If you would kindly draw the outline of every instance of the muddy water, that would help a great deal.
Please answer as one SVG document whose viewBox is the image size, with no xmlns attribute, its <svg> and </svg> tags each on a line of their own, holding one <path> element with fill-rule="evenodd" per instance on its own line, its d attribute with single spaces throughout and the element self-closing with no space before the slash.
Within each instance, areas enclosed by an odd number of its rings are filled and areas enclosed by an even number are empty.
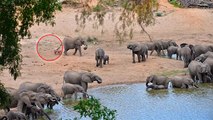
<svg viewBox="0 0 213 120">
<path fill-rule="evenodd" d="M 115 85 L 91 89 L 87 92 L 95 97 L 100 99 L 103 104 L 109 108 L 117 110 L 117 120 L 213 120 L 213 84 L 204 84 L 199 86 L 201 87 L 197 89 L 185 90 L 176 89 L 164 90 L 146 90 L 145 84 L 133 84 L 131 85 Z M 72 119 L 77 116 L 79 116 L 79 114 L 75 112 L 70 108 L 59 105 L 59 106 L 55 107 L 56 115 L 58 117 L 54 117 L 54 119 L 58 119 L 62 118 L 62 120 L 68 119 Z M 89 120 L 87 117 L 82 120 Z"/>
</svg>

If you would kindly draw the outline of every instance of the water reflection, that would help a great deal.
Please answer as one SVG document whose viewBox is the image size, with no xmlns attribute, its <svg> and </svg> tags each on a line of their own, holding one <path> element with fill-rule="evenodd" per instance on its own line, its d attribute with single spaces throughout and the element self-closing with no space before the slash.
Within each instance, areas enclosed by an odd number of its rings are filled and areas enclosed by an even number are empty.
<svg viewBox="0 0 213 120">
<path fill-rule="evenodd" d="M 213 120 L 213 84 L 203 84 L 197 89 L 189 89 L 191 90 L 183 89 L 162 90 L 150 90 L 146 91 L 145 84 L 133 84 L 131 85 L 115 85 L 97 88 L 91 89 L 87 92 L 90 94 L 100 99 L 103 104 L 104 105 L 112 109 L 116 109 L 118 113 L 117 120 Z M 61 119 L 63 120 L 68 119 L 72 119 L 77 116 L 79 116 L 79 114 L 75 112 L 71 109 L 61 106 L 55 108 L 56 113 L 58 117 L 54 119 Z M 89 120 L 91 119 L 85 118 L 82 120 Z"/>
</svg>

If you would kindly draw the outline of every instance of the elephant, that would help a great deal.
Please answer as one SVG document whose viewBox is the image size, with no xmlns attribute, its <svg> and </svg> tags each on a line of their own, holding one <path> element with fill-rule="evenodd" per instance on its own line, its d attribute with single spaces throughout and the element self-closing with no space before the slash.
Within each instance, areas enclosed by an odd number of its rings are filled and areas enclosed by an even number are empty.
<svg viewBox="0 0 213 120">
<path fill-rule="evenodd" d="M 148 59 L 148 47 L 146 45 L 142 44 L 132 43 L 134 44 L 129 44 L 128 43 L 127 48 L 133 51 L 132 52 L 133 63 L 135 63 L 135 53 L 138 57 L 138 62 L 140 62 L 141 61 L 141 57 L 142 57 L 142 61 L 147 61 L 146 60 L 147 57 Z"/>
<path fill-rule="evenodd" d="M 17 95 L 17 89 L 9 87 L 5 87 L 5 88 L 7 92 L 10 96 L 10 102 L 9 106 L 7 106 L 5 107 L 9 110 L 7 111 L 10 111 L 10 108 L 14 108 L 17 107 L 18 101 L 17 97 L 18 93 Z"/>
<path fill-rule="evenodd" d="M 53 101 L 57 100 L 53 98 L 50 94 L 42 93 L 38 93 L 31 91 L 25 90 L 21 90 L 23 91 L 18 91 L 18 103 L 17 107 L 18 111 L 25 113 L 30 109 L 30 111 L 36 111 L 36 112 L 44 114 L 48 119 L 50 119 L 48 115 L 44 112 L 43 105 L 48 103 L 49 101 Z"/>
<path fill-rule="evenodd" d="M 204 83 L 208 81 L 209 81 L 213 80 L 211 79 L 213 75 L 211 73 L 211 69 L 209 65 L 207 64 L 196 61 L 193 60 L 189 65 L 188 67 L 189 73 L 192 79 L 196 82 L 200 82 L 200 81 Z"/>
<path fill-rule="evenodd" d="M 178 49 L 177 58 L 179 58 L 179 60 L 182 58 L 184 62 L 184 68 L 187 68 L 189 64 L 192 60 L 193 58 L 192 59 L 192 54 L 193 54 L 191 49 L 189 47 L 185 46 L 186 47 L 180 48 Z"/>
<path fill-rule="evenodd" d="M 106 63 L 109 64 L 109 55 L 105 55 L 104 57 L 104 61 L 103 64 L 106 65 Z"/>
<path fill-rule="evenodd" d="M 6 116 L 7 120 L 27 120 L 27 119 L 24 113 L 17 111 L 18 112 L 12 111 L 8 111 L 10 112 L 7 112 Z"/>
<path fill-rule="evenodd" d="M 155 49 L 159 57 L 161 53 L 161 51 L 162 49 L 164 56 L 165 54 L 163 50 L 168 49 L 169 46 L 178 46 L 177 43 L 172 40 L 165 41 L 161 40 L 156 41 L 154 42 L 155 46 Z"/>
<path fill-rule="evenodd" d="M 63 94 L 64 94 L 63 98 L 65 98 L 69 93 L 72 97 L 73 94 L 75 94 L 75 101 L 77 98 L 77 92 L 81 92 L 82 93 L 87 94 L 82 86 L 81 86 L 77 84 L 64 83 L 62 87 Z"/>
<path fill-rule="evenodd" d="M 64 49 L 64 54 L 67 55 L 67 51 L 70 49 L 75 49 L 75 52 L 72 54 L 75 55 L 78 49 L 79 51 L 80 56 L 82 56 L 81 50 L 81 46 L 84 45 L 85 46 L 84 49 L 85 51 L 87 48 L 86 40 L 84 38 L 80 37 L 74 37 L 76 38 L 69 37 L 65 37 L 63 41 Z"/>
<path fill-rule="evenodd" d="M 155 49 L 155 44 L 153 43 L 145 43 L 146 47 L 147 45 L 148 51 L 152 51 L 150 53 L 151 56 L 154 51 Z"/>
<path fill-rule="evenodd" d="M 172 77 L 174 78 L 170 78 L 170 82 L 172 83 L 173 88 L 187 88 L 194 87 L 198 88 L 198 87 L 193 80 L 189 78 L 177 77 Z"/>
<path fill-rule="evenodd" d="M 88 87 L 88 83 L 93 83 L 91 82 L 98 81 L 96 82 L 100 84 L 101 82 L 102 84 L 102 79 L 97 75 L 93 73 L 87 72 L 82 72 L 70 71 L 66 71 L 64 74 L 63 79 L 65 84 L 66 83 L 75 84 L 79 85 L 83 87 L 85 92 L 87 92 Z M 86 94 L 83 94 L 83 97 L 86 98 Z"/>
<path fill-rule="evenodd" d="M 193 49 L 194 53 L 193 57 L 195 58 L 202 54 L 204 54 L 208 52 L 208 51 L 213 52 L 213 45 L 195 45 Z"/>
<path fill-rule="evenodd" d="M 52 87 L 44 83 L 37 83 L 25 82 L 20 85 L 18 90 L 21 91 L 22 90 L 26 90 L 33 91 L 39 93 L 39 92 L 46 93 L 47 93 L 57 98 L 58 101 L 60 101 L 60 98 L 53 89 Z"/>
<path fill-rule="evenodd" d="M 176 54 L 177 55 L 178 51 L 178 47 L 174 46 L 170 46 L 169 48 L 168 46 L 167 53 L 168 57 L 171 59 L 173 54 Z M 178 57 L 176 55 L 176 59 L 178 59 Z"/>
<path fill-rule="evenodd" d="M 96 48 L 95 57 L 96 63 L 96 67 L 100 66 L 102 69 L 102 64 L 104 60 L 105 52 L 102 48 L 98 48 L 97 50 Z"/>
<path fill-rule="evenodd" d="M 188 46 L 188 44 L 186 43 L 181 43 L 180 46 L 182 48 L 186 46 Z"/>
<path fill-rule="evenodd" d="M 151 75 L 147 77 L 146 82 L 146 86 L 147 88 L 162 89 L 162 88 L 167 89 L 168 87 L 169 82 L 169 78 L 164 76 Z M 150 86 L 149 83 L 152 83 Z M 160 85 L 162 86 L 159 86 Z"/>
<path fill-rule="evenodd" d="M 206 59 L 210 57 L 211 58 L 213 58 L 213 52 L 207 51 L 209 52 L 207 52 L 204 54 L 202 54 L 194 59 L 195 61 L 204 62 Z"/>
<path fill-rule="evenodd" d="M 211 74 L 213 74 L 213 58 L 209 57 L 206 59 L 204 59 L 206 60 L 202 63 L 207 64 L 210 66 L 211 70 Z M 213 79 L 213 78 L 212 77 L 212 79 Z"/>
</svg>

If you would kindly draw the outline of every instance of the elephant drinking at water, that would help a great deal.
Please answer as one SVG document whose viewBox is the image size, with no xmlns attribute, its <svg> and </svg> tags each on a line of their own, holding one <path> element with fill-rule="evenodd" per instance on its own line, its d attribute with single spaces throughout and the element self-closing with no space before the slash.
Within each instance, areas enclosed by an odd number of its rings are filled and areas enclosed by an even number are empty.
<svg viewBox="0 0 213 120">
<path fill-rule="evenodd" d="M 147 88 L 158 89 L 167 89 L 168 87 L 169 82 L 169 78 L 164 76 L 151 75 L 147 77 L 146 82 L 146 86 Z M 150 84 L 151 82 L 151 86 Z"/>
<path fill-rule="evenodd" d="M 198 88 L 197 84 L 196 86 L 195 83 L 192 79 L 188 78 L 178 77 L 172 77 L 171 79 L 170 77 L 170 81 L 172 84 L 173 88 L 189 88 L 194 87 Z"/>
<path fill-rule="evenodd" d="M 212 81 L 213 75 L 211 73 L 211 69 L 209 65 L 205 63 L 202 63 L 197 61 L 193 61 L 189 64 L 188 68 L 191 78 L 196 82 L 200 81 L 204 83 L 208 81 Z"/>
<path fill-rule="evenodd" d="M 93 73 L 87 72 L 82 72 L 70 71 L 66 71 L 64 74 L 64 75 L 63 79 L 65 83 L 76 84 L 82 86 L 84 89 L 86 93 L 88 88 L 88 83 L 93 83 L 91 82 L 98 81 L 96 82 L 100 84 L 101 82 L 102 84 L 102 79 L 97 75 Z M 86 98 L 86 94 L 85 93 L 83 94 L 84 98 Z"/>
</svg>

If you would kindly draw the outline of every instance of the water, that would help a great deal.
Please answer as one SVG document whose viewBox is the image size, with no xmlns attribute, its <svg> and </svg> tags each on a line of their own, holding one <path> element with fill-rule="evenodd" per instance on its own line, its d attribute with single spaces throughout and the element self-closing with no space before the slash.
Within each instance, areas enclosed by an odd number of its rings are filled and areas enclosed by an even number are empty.
<svg viewBox="0 0 213 120">
<path fill-rule="evenodd" d="M 206 84 L 200 85 L 199 89 L 182 90 L 184 89 L 173 89 L 172 91 L 168 90 L 152 90 L 146 91 L 145 84 L 134 84 L 130 85 L 115 85 L 97 88 L 91 89 L 88 92 L 88 93 L 101 100 L 101 103 L 109 108 L 117 110 L 117 120 L 213 120 L 213 84 Z M 54 119 L 62 118 L 62 120 L 69 118 L 73 119 L 74 117 L 79 116 L 79 114 L 68 108 L 62 106 L 58 106 L 54 109 L 56 112 L 58 117 Z M 91 119 L 85 118 L 82 120 L 89 120 Z"/>
</svg>

